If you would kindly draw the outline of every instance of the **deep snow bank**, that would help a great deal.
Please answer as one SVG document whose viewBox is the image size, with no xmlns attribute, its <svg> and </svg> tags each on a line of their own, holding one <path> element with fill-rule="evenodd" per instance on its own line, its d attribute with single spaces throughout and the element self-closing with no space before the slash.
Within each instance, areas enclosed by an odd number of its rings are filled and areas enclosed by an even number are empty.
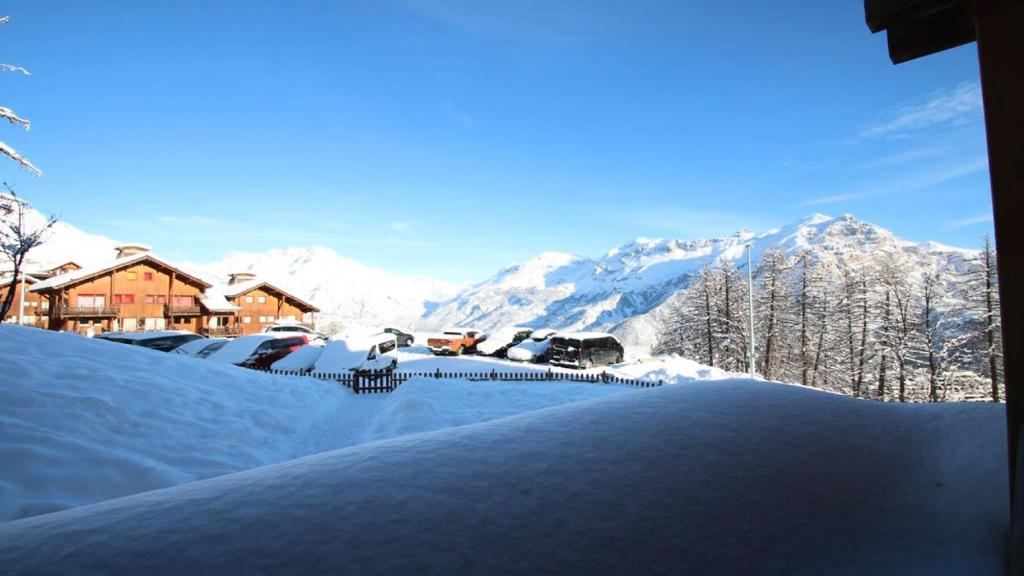
<svg viewBox="0 0 1024 576">
<path fill-rule="evenodd" d="M 1004 421 L 1002 407 L 990 405 L 897 405 L 873 403 L 796 387 L 736 379 L 646 390 L 561 406 L 482 424 L 402 437 L 77 509 L 0 524 L 0 566 L 21 573 L 145 572 L 214 573 L 760 573 L 813 574 L 1003 573 L 1002 548 L 1007 526 Z"/>
<path fill-rule="evenodd" d="M 338 385 L 309 379 L 275 377 L 223 364 L 116 343 L 4 324 L 0 331 L 0 521 L 72 507 L 278 462 L 318 451 L 321 442 L 315 436 L 342 404 L 352 401 L 354 395 Z"/>
</svg>

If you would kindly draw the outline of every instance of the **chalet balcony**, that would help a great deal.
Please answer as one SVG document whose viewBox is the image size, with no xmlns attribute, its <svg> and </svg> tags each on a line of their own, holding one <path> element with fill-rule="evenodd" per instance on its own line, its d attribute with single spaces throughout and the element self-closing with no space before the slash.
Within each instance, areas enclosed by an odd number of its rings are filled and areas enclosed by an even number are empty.
<svg viewBox="0 0 1024 576">
<path fill-rule="evenodd" d="M 201 310 L 199 306 L 185 306 L 169 304 L 165 304 L 165 316 L 169 317 L 176 316 L 201 316 Z"/>
<path fill-rule="evenodd" d="M 118 316 L 120 306 L 65 306 L 59 307 L 55 310 L 57 318 L 112 318 Z"/>
<path fill-rule="evenodd" d="M 202 330 L 203 335 L 210 337 L 234 337 L 242 335 L 242 329 L 240 325 L 238 326 L 227 326 L 207 327 Z"/>
</svg>

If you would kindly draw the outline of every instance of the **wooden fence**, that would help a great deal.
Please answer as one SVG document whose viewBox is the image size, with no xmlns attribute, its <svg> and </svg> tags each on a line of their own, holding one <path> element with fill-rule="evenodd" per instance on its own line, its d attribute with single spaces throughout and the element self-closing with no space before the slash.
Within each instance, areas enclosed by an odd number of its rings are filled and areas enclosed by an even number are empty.
<svg viewBox="0 0 1024 576">
<path fill-rule="evenodd" d="M 475 381 L 561 381 L 591 383 L 618 384 L 641 388 L 659 387 L 663 385 L 662 380 L 654 381 L 623 378 L 606 372 L 596 373 L 575 373 L 547 371 L 506 371 L 444 372 L 439 369 L 431 372 L 413 372 L 384 370 L 350 373 L 331 373 L 266 369 L 262 371 L 277 375 L 310 377 L 322 380 L 334 381 L 349 388 L 356 393 L 390 393 L 411 378 L 418 377 L 441 379 L 455 379 Z"/>
</svg>

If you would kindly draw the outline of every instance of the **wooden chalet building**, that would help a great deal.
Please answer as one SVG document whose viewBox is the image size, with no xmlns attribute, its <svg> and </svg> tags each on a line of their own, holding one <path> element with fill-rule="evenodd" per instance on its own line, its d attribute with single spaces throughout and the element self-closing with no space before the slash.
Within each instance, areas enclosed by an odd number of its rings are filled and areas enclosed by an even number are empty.
<svg viewBox="0 0 1024 576">
<path fill-rule="evenodd" d="M 117 259 L 85 268 L 68 267 L 69 271 L 35 283 L 29 291 L 47 299 L 47 329 L 78 332 L 121 330 L 127 331 L 144 330 L 176 329 L 200 332 L 204 327 L 204 316 L 199 304 L 200 295 L 213 285 L 184 271 L 149 253 L 148 248 L 140 245 L 123 245 L 118 248 Z"/>
<path fill-rule="evenodd" d="M 46 328 L 47 324 L 49 300 L 42 295 L 30 289 L 40 282 L 58 275 L 82 268 L 78 264 L 70 261 L 55 267 L 44 270 L 29 271 L 20 275 L 11 307 L 3 321 L 11 323 L 19 323 L 19 317 L 21 324 Z M 0 273 L 0 303 L 6 298 L 13 272 Z"/>
<path fill-rule="evenodd" d="M 251 273 L 231 273 L 228 284 L 207 290 L 203 297 L 202 304 L 208 311 L 211 317 L 209 325 L 204 332 L 208 335 L 245 335 L 259 332 L 266 326 L 276 323 L 300 323 L 312 326 L 314 319 L 314 314 L 320 310 L 315 306 L 273 285 L 258 279 Z"/>
</svg>

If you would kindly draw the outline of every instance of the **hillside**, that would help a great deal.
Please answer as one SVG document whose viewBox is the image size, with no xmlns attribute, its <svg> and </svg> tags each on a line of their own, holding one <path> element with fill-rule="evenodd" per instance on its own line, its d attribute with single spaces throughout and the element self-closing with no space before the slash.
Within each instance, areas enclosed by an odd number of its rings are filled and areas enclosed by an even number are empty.
<svg viewBox="0 0 1024 576">
<path fill-rule="evenodd" d="M 792 224 L 757 234 L 745 230 L 732 236 L 692 241 L 641 238 L 594 258 L 549 252 L 525 263 L 509 267 L 424 316 L 419 325 L 430 330 L 447 325 L 473 325 L 487 329 L 502 325 L 555 326 L 569 329 L 612 330 L 634 351 L 645 352 L 655 343 L 664 312 L 662 305 L 690 282 L 692 276 L 706 264 L 715 265 L 724 260 L 745 268 L 747 243 L 751 244 L 755 267 L 766 250 L 776 247 L 792 254 L 807 250 L 818 260 L 839 264 L 848 264 L 898 252 L 911 256 L 915 266 L 959 269 L 974 252 L 930 243 L 917 244 L 900 239 L 885 229 L 847 215 L 836 218 L 815 214 Z"/>
</svg>

